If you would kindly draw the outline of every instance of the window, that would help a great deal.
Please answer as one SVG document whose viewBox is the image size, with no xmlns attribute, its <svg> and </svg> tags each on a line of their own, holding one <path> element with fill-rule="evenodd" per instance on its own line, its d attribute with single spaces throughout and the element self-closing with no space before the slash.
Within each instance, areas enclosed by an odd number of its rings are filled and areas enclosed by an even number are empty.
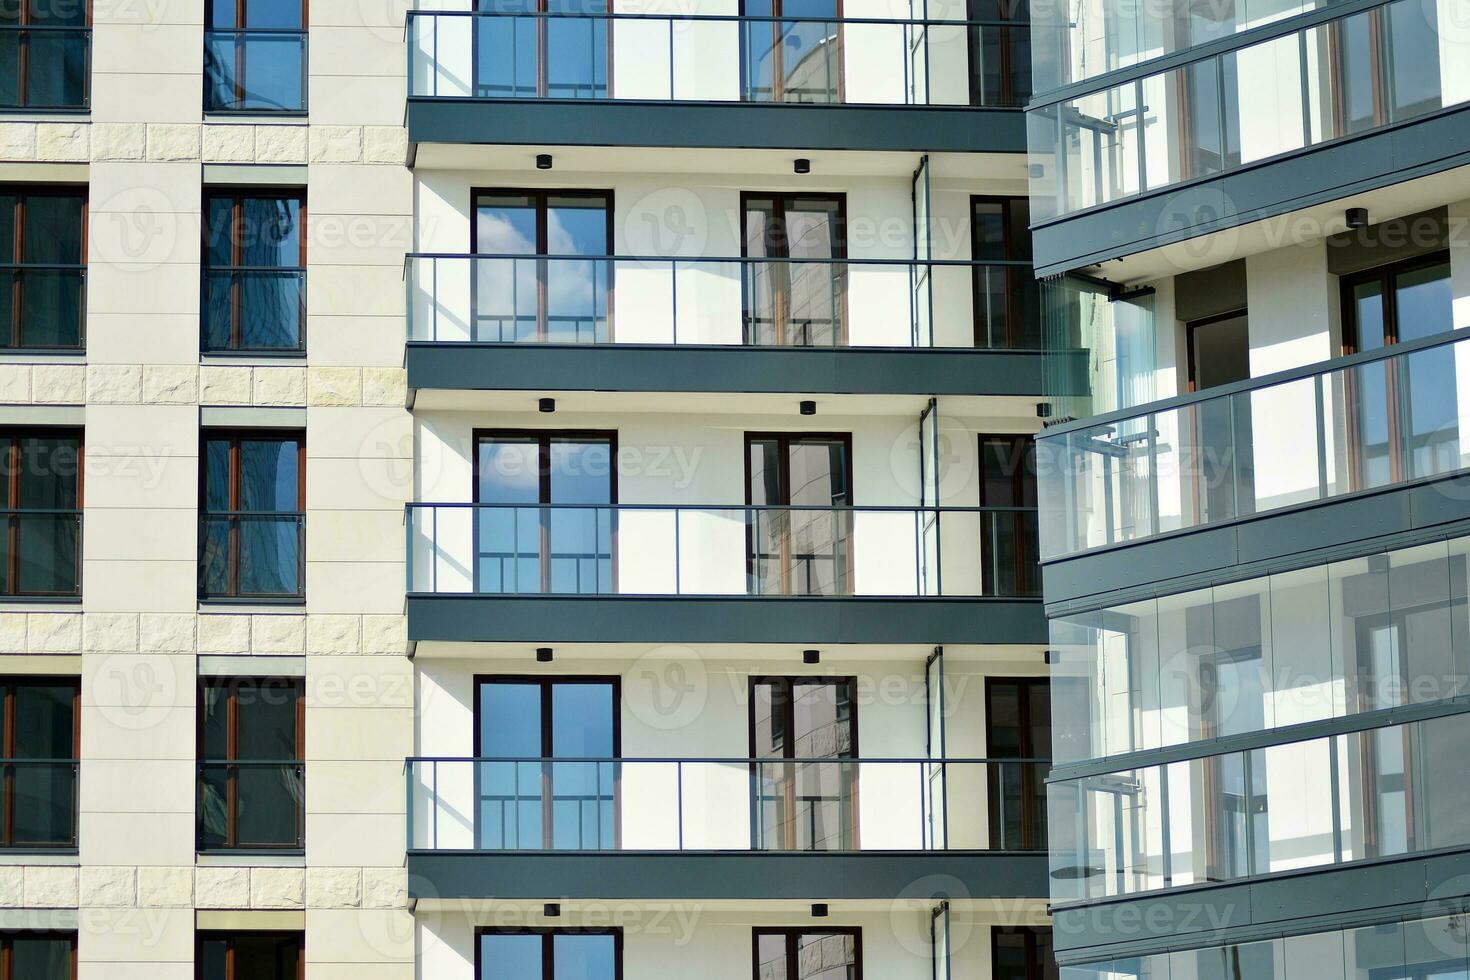
<svg viewBox="0 0 1470 980">
<path fill-rule="evenodd" d="M 756 595 L 846 595 L 851 593 L 852 567 L 852 471 L 850 434 L 748 433 L 747 438 L 747 504 L 751 505 L 747 527 L 749 592 Z"/>
<path fill-rule="evenodd" d="M 476 847 L 487 849 L 615 849 L 618 841 L 617 766 L 612 762 L 553 762 L 556 757 L 612 761 L 620 754 L 620 683 L 616 677 L 566 677 L 562 678 L 482 677 L 476 681 L 476 756 L 482 760 L 476 774 L 478 801 Z"/>
<path fill-rule="evenodd" d="M 1032 256 L 1028 201 L 1023 198 L 972 197 L 971 230 L 972 276 L 974 315 L 974 343 L 978 348 L 1041 349 L 1039 287 L 1030 265 Z"/>
<path fill-rule="evenodd" d="M 212 678 L 201 681 L 199 696 L 199 767 L 198 846 L 201 851 L 225 849 L 300 849 L 303 845 L 304 753 L 304 685 L 300 678 Z"/>
<path fill-rule="evenodd" d="M 986 685 L 987 757 L 997 759 L 1051 759 L 1051 709 L 1049 680 L 1043 678 L 989 678 Z M 1046 819 L 1045 765 L 989 765 L 990 845 L 992 849 L 1015 850 L 1038 850 L 1046 848 Z"/>
<path fill-rule="evenodd" d="M 85 189 L 23 187 L 10 185 L 0 186 L 0 296 L 0 314 L 7 318 L 0 328 L 0 348 L 77 350 L 83 346 L 85 311 L 84 294 L 86 238 L 86 198 Z"/>
<path fill-rule="evenodd" d="M 77 973 L 77 942 L 75 933 L 40 931 L 0 932 L 0 980 L 75 980 Z"/>
<path fill-rule="evenodd" d="M 606 343 L 612 340 L 611 298 L 613 269 L 612 193 L 603 191 L 533 190 L 476 190 L 473 234 L 473 340 L 484 342 Z"/>
<path fill-rule="evenodd" d="M 743 194 L 744 234 L 742 242 L 744 342 L 749 345 L 845 346 L 846 287 L 845 196 Z"/>
<path fill-rule="evenodd" d="M 252 932 L 227 933 L 202 932 L 198 936 L 198 980 L 300 980 L 304 975 L 304 936 L 298 932 Z"/>
<path fill-rule="evenodd" d="M 750 749 L 753 760 L 752 769 L 757 793 L 753 848 L 770 850 L 857 850 L 857 765 L 849 760 L 858 758 L 856 678 L 755 677 L 750 680 Z"/>
<path fill-rule="evenodd" d="M 21 848 L 76 847 L 79 679 L 73 678 L 0 678 L 0 709 L 3 713 L 4 796 L 3 821 L 0 825 L 0 846 Z"/>
<path fill-rule="evenodd" d="M 305 112 L 307 87 L 307 5 L 305 0 L 205 0 L 205 82 L 204 105 L 206 112 Z"/>
<path fill-rule="evenodd" d="M 1189 388 L 1194 391 L 1245 380 L 1250 378 L 1248 320 L 1245 310 L 1187 323 Z"/>
<path fill-rule="evenodd" d="M 0 563 L 0 596 L 75 596 L 80 594 L 81 570 L 82 438 L 72 430 L 14 429 L 0 431 L 0 465 L 3 469 L 6 528 L 3 559 Z"/>
<path fill-rule="evenodd" d="M 1446 251 L 1431 254 L 1341 277 L 1344 323 L 1344 353 L 1373 350 L 1403 342 L 1433 336 L 1454 329 L 1449 255 Z"/>
<path fill-rule="evenodd" d="M 987 23 L 971 24 L 969 32 L 971 106 L 1023 107 L 1030 98 L 1032 86 L 1030 21 L 1029 3 L 1010 0 L 967 0 L 967 20 Z"/>
<path fill-rule="evenodd" d="M 475 592 L 605 594 L 615 591 L 613 509 L 616 499 L 616 434 L 611 432 L 564 432 L 521 430 L 475 431 L 475 499 L 477 506 L 475 533 Z"/>
<path fill-rule="evenodd" d="M 618 929 L 516 929 L 482 928 L 477 931 L 476 962 L 476 980 L 622 980 L 622 931 Z"/>
<path fill-rule="evenodd" d="M 1057 980 L 1059 973 L 1052 951 L 1052 936 L 1050 927 L 1012 926 L 998 926 L 991 929 L 992 961 L 992 980 Z"/>
<path fill-rule="evenodd" d="M 202 348 L 207 352 L 305 352 L 305 312 L 306 240 L 303 231 L 306 214 L 305 191 L 243 190 L 207 193 L 205 203 L 206 221 L 203 266 Z"/>
<path fill-rule="evenodd" d="M 89 90 L 90 8 L 87 2 L 56 3 L 45 0 L 17 0 L 6 5 L 4 16 L 0 18 L 0 109 L 84 109 L 88 106 Z"/>
<path fill-rule="evenodd" d="M 609 0 L 478 0 L 474 9 L 498 15 L 475 17 L 475 96 L 481 98 L 516 98 L 601 99 L 611 96 L 608 69 L 612 42 L 609 17 L 581 16 L 609 13 Z"/>
<path fill-rule="evenodd" d="M 754 953 L 753 976 L 756 980 L 783 978 L 806 980 L 862 980 L 861 930 L 853 928 L 836 928 L 817 930 L 762 928 L 753 931 Z"/>
<path fill-rule="evenodd" d="M 803 103 L 834 103 L 843 101 L 842 1 L 836 0 L 793 2 L 786 0 L 741 0 L 739 15 L 759 19 L 742 22 L 742 90 L 744 100 Z"/>
<path fill-rule="evenodd" d="M 207 430 L 203 441 L 200 592 L 204 598 L 290 598 L 304 595 L 304 435 L 299 432 L 279 433 L 267 430 L 232 432 Z"/>
<path fill-rule="evenodd" d="M 1023 435 L 981 435 L 979 439 L 981 466 L 980 492 L 982 548 L 982 587 L 984 595 L 1035 596 L 1041 595 L 1037 505 L 1035 445 L 1034 437 Z"/>
</svg>

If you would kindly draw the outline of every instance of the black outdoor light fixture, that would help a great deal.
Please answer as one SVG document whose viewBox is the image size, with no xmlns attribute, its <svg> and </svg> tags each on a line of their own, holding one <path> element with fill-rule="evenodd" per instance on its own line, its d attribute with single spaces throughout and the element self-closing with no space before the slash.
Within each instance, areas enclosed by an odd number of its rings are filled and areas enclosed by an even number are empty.
<svg viewBox="0 0 1470 980">
<path fill-rule="evenodd" d="M 811 163 L 809 158 L 796 158 L 794 161 L 794 172 L 799 175 L 809 174 L 811 170 Z"/>
<path fill-rule="evenodd" d="M 801 400 L 799 407 L 799 411 L 802 416 L 814 416 L 816 413 L 816 402 L 813 400 Z"/>
<path fill-rule="evenodd" d="M 543 916 L 549 918 L 561 917 L 561 907 L 559 903 L 544 903 L 543 908 Z"/>
<path fill-rule="evenodd" d="M 815 665 L 820 663 L 820 651 L 815 649 L 803 650 L 803 663 L 809 665 Z"/>
<path fill-rule="evenodd" d="M 826 918 L 829 914 L 829 907 L 827 903 L 813 903 L 811 907 L 811 913 L 813 918 Z"/>
<path fill-rule="evenodd" d="M 538 409 L 540 413 L 548 414 L 556 412 L 556 402 L 554 398 L 548 397 L 541 397 L 538 402 Z"/>
<path fill-rule="evenodd" d="M 553 648 L 547 647 L 540 647 L 536 649 L 536 661 L 539 663 L 549 663 L 553 661 Z"/>
<path fill-rule="evenodd" d="M 536 155 L 535 162 L 536 169 L 541 170 L 551 170 L 553 166 L 553 159 L 551 154 L 547 153 L 541 153 Z"/>
<path fill-rule="evenodd" d="M 1347 209 L 1345 214 L 1347 227 L 1350 229 L 1362 229 L 1368 227 L 1369 223 L 1369 218 L 1367 209 L 1362 207 L 1353 207 Z"/>
</svg>

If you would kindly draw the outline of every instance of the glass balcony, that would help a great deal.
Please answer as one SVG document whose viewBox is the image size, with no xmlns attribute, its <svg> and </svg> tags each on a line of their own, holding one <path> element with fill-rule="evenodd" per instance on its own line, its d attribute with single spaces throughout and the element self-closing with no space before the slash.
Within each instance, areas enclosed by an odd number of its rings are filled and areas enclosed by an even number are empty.
<svg viewBox="0 0 1470 980">
<path fill-rule="evenodd" d="M 211 29 L 205 31 L 205 112 L 280 112 L 303 113 L 307 108 L 307 32 L 299 29 L 269 28 Z"/>
<path fill-rule="evenodd" d="M 1464 30 L 1467 0 L 1399 0 L 1393 3 L 1130 81 L 1028 112 L 1028 138 L 1032 170 L 1032 217 L 1036 220 L 1087 209 L 1194 179 L 1224 173 L 1261 161 L 1423 117 L 1470 100 L 1470 76 L 1461 69 L 1470 59 L 1470 35 Z M 1156 38 L 1126 59 L 1128 65 L 1160 52 Z"/>
<path fill-rule="evenodd" d="M 1056 903 L 1089 900 L 1470 846 L 1470 785 L 1459 776 L 1460 762 L 1470 750 L 1470 714 L 1462 714 L 1052 782 L 1048 785 L 1052 896 Z"/>
<path fill-rule="evenodd" d="M 1046 760 L 934 759 L 865 759 L 411 758 L 406 762 L 410 850 L 467 851 L 569 850 L 789 851 L 934 850 L 1043 851 L 1044 804 L 1024 787 L 1041 785 L 1050 763 Z"/>
<path fill-rule="evenodd" d="M 1470 416 L 1462 375 L 1470 343 L 1460 332 L 1339 359 L 1320 366 L 1271 375 L 1106 416 L 1092 423 L 1052 428 L 1037 436 L 1042 559 L 1049 560 L 1170 532 L 1225 523 L 1298 505 L 1455 473 L 1470 467 L 1470 432 L 1460 433 Z"/>
<path fill-rule="evenodd" d="M 74 20 L 78 23 L 64 23 L 35 11 L 27 11 L 27 22 L 0 24 L 0 110 L 42 110 L 51 111 L 84 110 L 89 107 L 91 31 L 81 22 L 84 6 L 73 5 L 77 16 L 61 20 Z M 12 6 L 9 16 L 14 17 L 17 10 Z"/>
<path fill-rule="evenodd" d="M 272 512 L 214 512 L 200 518 L 199 593 L 203 598 L 298 598 L 304 594 L 304 515 L 300 513 Z"/>
<path fill-rule="evenodd" d="M 199 850 L 244 849 L 250 850 L 299 849 L 304 846 L 304 763 L 299 760 L 209 760 L 198 763 L 197 844 Z"/>
<path fill-rule="evenodd" d="M 1017 575 L 1015 559 L 1029 545 L 1014 536 L 1028 524 L 1009 517 L 1025 508 L 987 508 L 596 505 L 531 505 L 458 503 L 407 505 L 408 592 L 422 594 L 528 595 L 849 596 L 1033 596 L 1038 575 L 1033 567 Z M 1010 570 L 988 581 L 981 571 L 988 566 Z"/>
<path fill-rule="evenodd" d="M 1023 106 L 1030 96 L 1029 24 L 1024 21 L 913 20 L 848 18 L 803 18 L 689 14 L 477 11 L 409 11 L 409 97 L 476 99 L 533 99 L 848 104 Z"/>
<path fill-rule="evenodd" d="M 414 254 L 408 257 L 405 271 L 409 341 L 430 343 L 683 344 L 744 346 L 1040 349 L 1040 305 L 1028 262 L 990 263 L 939 260 L 711 258 Z"/>
<path fill-rule="evenodd" d="M 0 758 L 0 769 L 4 798 L 0 805 L 6 819 L 0 850 L 18 850 L 22 851 L 77 847 L 79 763 L 75 759 Z"/>
</svg>

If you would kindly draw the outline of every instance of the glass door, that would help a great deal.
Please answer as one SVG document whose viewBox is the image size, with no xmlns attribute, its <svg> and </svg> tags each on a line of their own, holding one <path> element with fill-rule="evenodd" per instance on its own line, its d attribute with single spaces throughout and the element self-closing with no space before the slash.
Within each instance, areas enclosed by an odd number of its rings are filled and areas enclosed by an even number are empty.
<svg viewBox="0 0 1470 980">
<path fill-rule="evenodd" d="M 476 801 L 476 848 L 496 850 L 606 850 L 618 847 L 617 758 L 621 744 L 618 721 L 619 683 L 614 677 L 540 678 L 498 677 L 478 679 L 476 698 Z"/>
<path fill-rule="evenodd" d="M 616 590 L 614 565 L 616 481 L 612 464 L 616 450 L 614 433 L 545 432 L 521 430 L 476 432 L 475 502 L 494 506 L 476 508 L 474 590 L 478 593 L 610 594 Z"/>
<path fill-rule="evenodd" d="M 741 255 L 750 261 L 744 262 L 743 305 L 745 344 L 759 346 L 842 346 L 846 344 L 845 314 L 846 310 L 845 233 L 845 196 L 745 194 L 743 198 L 744 232 Z"/>
<path fill-rule="evenodd" d="M 987 680 L 986 703 L 987 756 L 999 759 L 1049 759 L 1051 755 L 1051 706 L 1050 683 L 1046 678 L 992 678 Z M 990 848 L 1009 850 L 1038 850 L 1046 848 L 1046 789 L 1041 765 L 1012 763 L 989 765 Z"/>
<path fill-rule="evenodd" d="M 754 19 L 742 21 L 742 67 L 744 100 L 804 103 L 838 103 L 843 101 L 842 69 L 841 0 L 742 0 L 740 14 Z"/>
<path fill-rule="evenodd" d="M 854 760 L 857 756 L 856 682 L 854 678 L 779 678 L 753 678 L 751 682 L 750 737 L 752 759 L 765 761 L 752 762 L 754 849 L 820 851 L 857 849 L 857 768 Z"/>
<path fill-rule="evenodd" d="M 758 595 L 849 595 L 852 590 L 852 514 L 850 434 L 799 435 L 786 433 L 747 434 L 747 503 L 753 506 L 747 523 L 749 592 Z"/>
</svg>

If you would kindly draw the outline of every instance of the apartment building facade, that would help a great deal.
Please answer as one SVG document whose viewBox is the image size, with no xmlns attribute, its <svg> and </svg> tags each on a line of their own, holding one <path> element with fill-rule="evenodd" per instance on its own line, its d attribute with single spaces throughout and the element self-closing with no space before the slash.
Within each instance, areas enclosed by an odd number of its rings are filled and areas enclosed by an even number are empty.
<svg viewBox="0 0 1470 980">
<path fill-rule="evenodd" d="M 1053 696 L 1040 579 L 1034 440 L 1050 397 L 1082 397 L 1084 357 L 1042 357 L 1043 297 L 1032 274 L 1024 107 L 1030 91 L 1031 30 L 1024 7 L 996 4 L 688 7 L 451 5 L 442 11 L 374 0 L 22 0 L 0 24 L 0 268 L 10 320 L 0 348 L 0 422 L 8 523 L 0 596 L 0 980 L 579 979 L 669 976 L 1040 980 L 1057 975 L 1047 905 L 1047 792 Z"/>
<path fill-rule="evenodd" d="M 1043 582 L 1053 652 L 1053 757 L 1048 806 L 1052 910 L 1061 976 L 1078 979 L 1237 977 L 1267 980 L 1467 976 L 1466 653 L 1463 349 L 1470 299 L 1466 6 L 1441 0 L 1429 4 L 1063 5 L 1033 10 L 1037 91 L 1028 110 L 1034 251 L 1046 306 L 1088 351 L 1087 397 L 1056 400 L 1037 449 Z"/>
</svg>

